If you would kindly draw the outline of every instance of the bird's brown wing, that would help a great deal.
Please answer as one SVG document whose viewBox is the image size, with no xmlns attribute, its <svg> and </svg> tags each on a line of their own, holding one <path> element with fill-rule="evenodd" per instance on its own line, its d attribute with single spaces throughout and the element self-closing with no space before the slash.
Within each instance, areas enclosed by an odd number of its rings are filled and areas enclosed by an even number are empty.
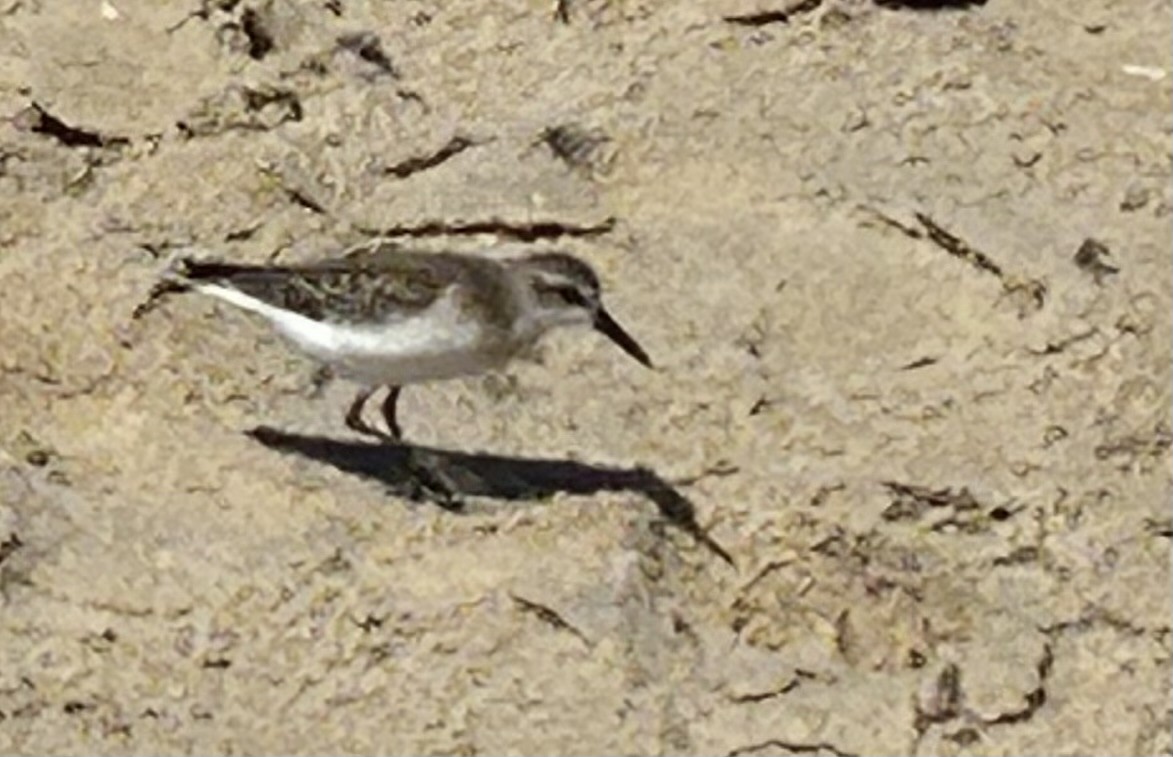
<svg viewBox="0 0 1173 757">
<path fill-rule="evenodd" d="M 434 303 L 456 279 L 452 260 L 446 255 L 405 251 L 375 249 L 367 252 L 300 266 L 252 266 L 215 262 L 185 261 L 181 273 L 188 283 L 214 283 L 230 287 L 268 304 L 289 310 L 318 321 L 355 323 L 392 321 L 424 310 Z"/>
</svg>

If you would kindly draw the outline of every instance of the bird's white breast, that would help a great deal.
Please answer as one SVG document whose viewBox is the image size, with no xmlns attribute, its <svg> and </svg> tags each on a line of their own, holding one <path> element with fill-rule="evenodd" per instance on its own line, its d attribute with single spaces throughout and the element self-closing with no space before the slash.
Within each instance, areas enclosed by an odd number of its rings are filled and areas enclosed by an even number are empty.
<svg viewBox="0 0 1173 757">
<path fill-rule="evenodd" d="M 423 311 L 379 324 L 331 323 L 318 321 L 265 303 L 231 288 L 218 285 L 204 285 L 200 291 L 267 317 L 279 332 L 305 353 L 331 366 L 342 375 L 364 383 L 397 385 L 458 376 L 487 370 L 500 362 L 499 353 L 483 348 L 483 331 L 476 321 L 461 317 L 456 298 L 451 290 Z"/>
</svg>

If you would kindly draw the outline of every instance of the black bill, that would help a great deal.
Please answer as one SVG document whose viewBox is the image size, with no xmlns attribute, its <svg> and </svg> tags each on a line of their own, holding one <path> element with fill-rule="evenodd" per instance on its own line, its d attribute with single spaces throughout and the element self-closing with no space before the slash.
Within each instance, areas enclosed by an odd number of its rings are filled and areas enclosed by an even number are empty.
<svg viewBox="0 0 1173 757">
<path fill-rule="evenodd" d="M 604 309 L 600 308 L 597 312 L 594 321 L 594 328 L 609 338 L 629 355 L 648 368 L 653 368 L 650 358 L 643 349 Z"/>
</svg>

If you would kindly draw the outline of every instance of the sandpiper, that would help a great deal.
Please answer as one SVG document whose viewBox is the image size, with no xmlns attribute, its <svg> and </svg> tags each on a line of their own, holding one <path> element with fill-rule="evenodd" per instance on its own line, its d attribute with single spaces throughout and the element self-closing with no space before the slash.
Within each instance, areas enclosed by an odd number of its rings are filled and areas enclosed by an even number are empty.
<svg viewBox="0 0 1173 757">
<path fill-rule="evenodd" d="M 653 366 L 647 354 L 602 306 L 599 278 L 587 263 L 569 254 L 550 252 L 501 261 L 469 254 L 412 251 L 383 242 L 357 247 L 340 257 L 302 265 L 258 266 L 182 258 L 170 269 L 135 316 L 143 314 L 162 294 L 195 290 L 265 317 L 280 334 L 335 375 L 353 380 L 361 386 L 345 417 L 346 426 L 363 434 L 398 440 L 402 436 L 395 409 L 403 385 L 470 375 L 500 368 L 532 347 L 544 333 L 555 327 L 589 325 L 604 334 L 643 366 Z M 386 433 L 366 423 L 363 418 L 364 405 L 374 392 L 385 386 L 389 391 L 382 405 Z"/>
</svg>

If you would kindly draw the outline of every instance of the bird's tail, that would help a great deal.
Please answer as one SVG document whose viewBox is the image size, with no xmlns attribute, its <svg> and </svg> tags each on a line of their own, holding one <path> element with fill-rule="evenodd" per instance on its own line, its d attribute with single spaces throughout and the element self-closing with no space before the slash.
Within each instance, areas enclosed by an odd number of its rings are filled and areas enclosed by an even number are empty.
<svg viewBox="0 0 1173 757">
<path fill-rule="evenodd" d="M 132 320 L 138 320 L 158 307 L 169 295 L 187 292 L 193 288 L 193 282 L 210 277 L 201 275 L 204 269 L 215 264 L 200 263 L 191 258 L 183 257 L 172 260 L 148 294 L 145 300 L 136 307 L 132 314 Z"/>
<path fill-rule="evenodd" d="M 269 268 L 199 259 L 187 256 L 175 256 L 167 265 L 156 284 L 152 287 L 146 299 L 135 308 L 131 319 L 139 319 L 159 306 L 162 300 L 172 294 L 188 292 L 210 284 L 226 285 L 232 287 L 235 282 L 271 272 L 276 269 Z"/>
</svg>

